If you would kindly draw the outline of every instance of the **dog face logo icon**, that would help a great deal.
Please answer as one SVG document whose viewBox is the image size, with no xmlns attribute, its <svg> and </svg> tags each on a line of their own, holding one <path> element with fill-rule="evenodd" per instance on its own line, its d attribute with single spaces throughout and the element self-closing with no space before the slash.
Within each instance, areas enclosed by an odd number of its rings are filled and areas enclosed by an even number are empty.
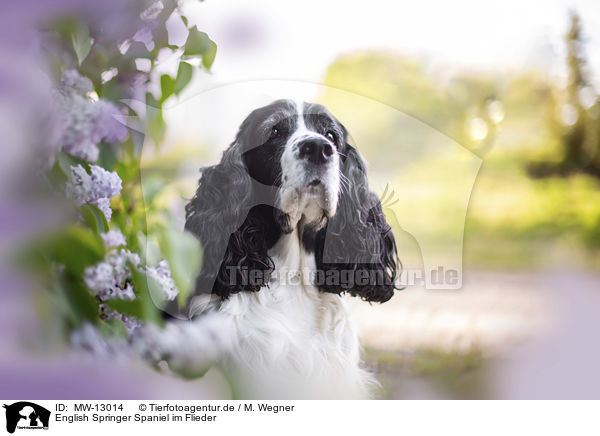
<svg viewBox="0 0 600 436">
<path fill-rule="evenodd" d="M 14 433 L 15 429 L 48 429 L 50 416 L 51 412 L 43 407 L 31 402 L 22 401 L 7 405 L 2 405 L 6 410 L 6 428 L 9 433 Z"/>
</svg>

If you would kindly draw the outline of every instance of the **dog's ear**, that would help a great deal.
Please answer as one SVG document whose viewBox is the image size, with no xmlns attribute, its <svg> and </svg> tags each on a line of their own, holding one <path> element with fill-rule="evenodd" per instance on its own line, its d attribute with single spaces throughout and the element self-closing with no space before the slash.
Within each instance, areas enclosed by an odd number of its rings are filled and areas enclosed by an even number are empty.
<svg viewBox="0 0 600 436">
<path fill-rule="evenodd" d="M 330 218 L 326 226 L 317 233 L 315 243 L 315 256 L 318 270 L 324 271 L 325 284 L 320 286 L 321 290 L 336 293 L 347 292 L 368 301 L 385 302 L 392 297 L 399 266 L 395 241 L 391 228 L 386 221 L 377 195 L 369 189 L 365 163 L 362 157 L 354 147 L 346 145 L 347 152 L 342 164 L 343 180 L 336 214 Z"/>
<path fill-rule="evenodd" d="M 198 237 L 203 249 L 203 264 L 196 281 L 196 294 L 212 293 L 226 299 L 230 294 L 242 291 L 257 291 L 264 285 L 273 266 L 272 260 L 268 256 L 264 234 L 264 223 L 253 213 L 255 202 L 253 195 L 253 182 L 242 159 L 242 148 L 237 139 L 223 154 L 221 162 L 217 165 L 203 169 L 196 193 L 192 199 L 186 206 L 186 220 L 185 229 Z M 253 270 L 266 271 L 263 279 L 259 278 L 250 283 L 243 274 Z"/>
</svg>

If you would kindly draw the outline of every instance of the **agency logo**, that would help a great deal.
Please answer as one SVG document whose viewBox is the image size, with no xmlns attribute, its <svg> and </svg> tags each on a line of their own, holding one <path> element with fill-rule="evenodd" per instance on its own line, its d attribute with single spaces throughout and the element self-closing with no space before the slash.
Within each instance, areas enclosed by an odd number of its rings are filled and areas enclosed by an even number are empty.
<svg viewBox="0 0 600 436">
<path fill-rule="evenodd" d="M 14 433 L 15 429 L 48 429 L 50 416 L 51 412 L 43 407 L 31 402 L 22 401 L 20 402 L 16 402 L 10 405 L 2 405 L 6 410 L 6 430 L 10 433 Z"/>
</svg>

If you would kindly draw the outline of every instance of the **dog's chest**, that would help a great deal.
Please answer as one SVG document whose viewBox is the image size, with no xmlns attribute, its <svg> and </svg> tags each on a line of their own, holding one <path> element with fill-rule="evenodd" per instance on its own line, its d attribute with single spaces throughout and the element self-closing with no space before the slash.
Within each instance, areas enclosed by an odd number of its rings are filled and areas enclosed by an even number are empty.
<svg viewBox="0 0 600 436">
<path fill-rule="evenodd" d="M 242 396 L 285 397 L 357 397 L 363 395 L 366 374 L 359 367 L 359 342 L 348 310 L 340 295 L 322 293 L 308 282 L 311 272 L 315 270 L 314 257 L 305 253 L 297 242 L 297 237 L 293 234 L 281 239 L 271 252 L 276 268 L 271 285 L 255 293 L 240 293 L 231 297 L 220 309 L 234 316 L 239 341 L 229 362 Z"/>
</svg>

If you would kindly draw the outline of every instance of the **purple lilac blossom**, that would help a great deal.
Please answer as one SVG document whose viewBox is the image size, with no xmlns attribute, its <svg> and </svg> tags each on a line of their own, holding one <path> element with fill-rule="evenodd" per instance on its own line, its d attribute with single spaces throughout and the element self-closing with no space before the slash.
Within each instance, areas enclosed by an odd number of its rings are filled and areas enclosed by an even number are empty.
<svg viewBox="0 0 600 436">
<path fill-rule="evenodd" d="M 61 87 L 69 88 L 81 94 L 85 94 L 93 91 L 94 90 L 92 81 L 88 78 L 84 76 L 80 75 L 78 71 L 73 69 L 69 69 L 64 71 L 61 78 Z"/>
<path fill-rule="evenodd" d="M 100 304 L 99 309 L 101 313 L 101 318 L 105 320 L 116 319 L 121 320 L 125 326 L 127 330 L 128 334 L 132 334 L 136 329 L 142 326 L 142 322 L 137 318 L 119 312 L 109 307 L 105 304 Z"/>
<path fill-rule="evenodd" d="M 108 171 L 96 165 L 90 165 L 90 174 L 80 165 L 75 166 L 71 166 L 71 176 L 66 185 L 66 193 L 71 198 L 79 205 L 87 203 L 95 205 L 103 212 L 109 222 L 112 215 L 112 211 L 110 207 L 110 198 L 120 194 L 122 187 L 122 182 L 117 173 Z"/>
<path fill-rule="evenodd" d="M 97 108 L 97 117 L 93 132 L 93 137 L 108 142 L 119 142 L 124 140 L 127 135 L 127 128 L 123 121 L 124 115 L 113 103 L 100 99 L 95 104 Z"/>
<path fill-rule="evenodd" d="M 116 229 L 112 229 L 105 233 L 101 234 L 101 237 L 105 246 L 112 248 L 124 245 L 126 245 L 126 241 L 124 236 L 120 230 Z"/>
<path fill-rule="evenodd" d="M 147 274 L 155 280 L 159 285 L 165 299 L 171 301 L 175 299 L 179 292 L 174 281 L 171 276 L 171 270 L 169 264 L 166 260 L 161 260 L 156 267 L 151 267 L 147 266 L 146 269 Z"/>
<path fill-rule="evenodd" d="M 157 282 L 164 298 L 171 301 L 177 297 L 178 290 L 174 281 L 171 276 L 171 270 L 167 260 L 161 260 L 156 267 L 141 267 L 139 255 L 123 248 L 118 251 L 113 249 L 107 255 L 105 260 L 86 268 L 84 272 L 84 281 L 91 293 L 103 301 L 114 299 L 123 299 L 134 300 L 135 296 L 130 282 L 132 275 L 131 266 L 139 271 L 145 271 L 147 275 Z M 102 237 L 106 245 L 106 234 Z"/>
<path fill-rule="evenodd" d="M 71 345 L 74 350 L 84 350 L 92 354 L 97 357 L 116 358 L 123 361 L 127 361 L 133 357 L 133 353 L 131 352 L 127 343 L 123 338 L 105 338 L 96 327 L 89 323 L 86 323 L 70 333 L 70 341 Z"/>
<path fill-rule="evenodd" d="M 232 344 L 236 343 L 236 332 L 234 319 L 218 313 L 210 313 L 190 321 L 177 320 L 166 324 L 163 329 L 154 324 L 146 324 L 141 328 L 137 329 L 131 340 L 132 349 L 139 355 L 144 357 L 148 361 L 156 363 L 168 356 L 169 366 L 175 372 L 186 377 L 197 377 L 202 374 L 223 355 L 230 351 Z"/>
<path fill-rule="evenodd" d="M 95 265 L 86 268 L 84 272 L 84 281 L 90 292 L 103 301 L 114 299 L 134 300 L 135 296 L 133 289 L 130 283 L 131 275 L 130 262 L 134 268 L 138 268 L 140 261 L 140 256 L 125 249 L 119 251 L 113 251 L 109 252 L 105 260 Z"/>
<path fill-rule="evenodd" d="M 55 148 L 64 150 L 72 155 L 88 161 L 97 161 L 99 153 L 97 145 L 100 141 L 115 142 L 124 140 L 127 134 L 127 127 L 118 119 L 124 115 L 114 104 L 101 99 L 94 101 L 86 95 L 93 91 L 93 86 L 91 81 L 74 70 L 66 70 L 63 74 L 60 89 L 55 92 L 57 108 L 60 118 L 59 128 L 60 132 Z"/>
<path fill-rule="evenodd" d="M 112 216 L 112 210 L 110 206 L 110 200 L 107 198 L 101 198 L 96 201 L 91 203 L 96 205 L 99 209 L 105 216 L 109 223 Z"/>
</svg>

